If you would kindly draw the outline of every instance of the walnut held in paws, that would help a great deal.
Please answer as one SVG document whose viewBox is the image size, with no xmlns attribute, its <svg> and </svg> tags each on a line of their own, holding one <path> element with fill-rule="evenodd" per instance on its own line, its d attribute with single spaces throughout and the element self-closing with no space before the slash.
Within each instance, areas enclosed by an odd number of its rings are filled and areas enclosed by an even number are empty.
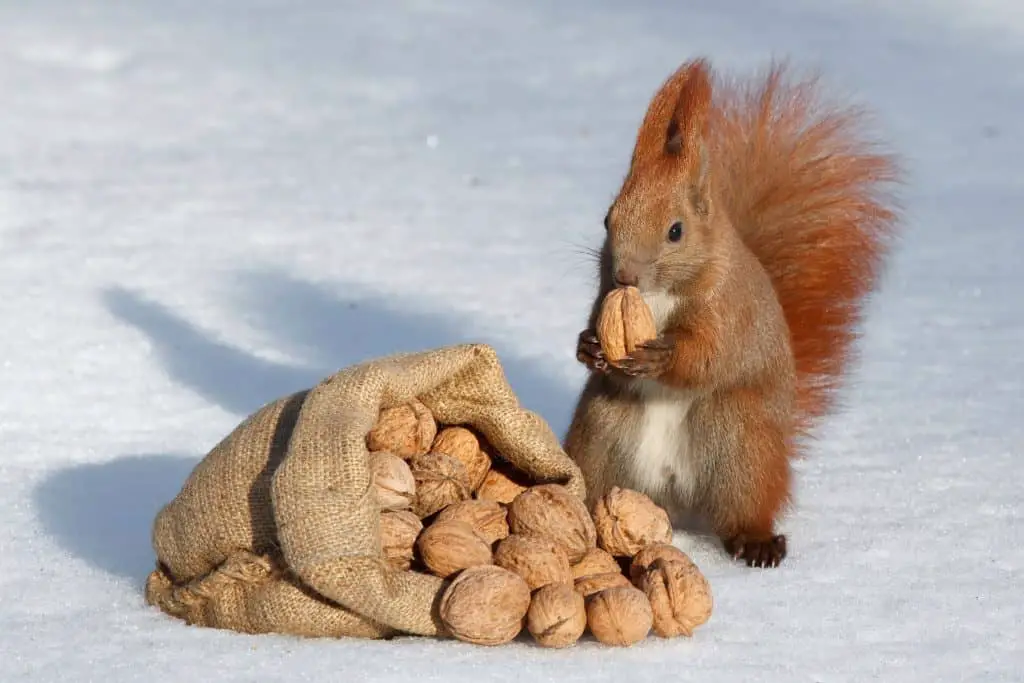
<svg viewBox="0 0 1024 683">
<path fill-rule="evenodd" d="M 432 573 L 443 578 L 447 578 L 459 571 L 468 567 L 492 564 L 492 552 L 489 544 L 475 532 L 471 526 L 465 522 L 452 520 L 444 522 L 435 522 L 427 526 L 420 534 L 416 544 L 423 562 Z"/>
<path fill-rule="evenodd" d="M 437 515 L 435 523 L 450 520 L 464 521 L 472 526 L 475 532 L 491 544 L 507 537 L 510 532 L 507 521 L 507 513 L 505 507 L 495 501 L 471 499 L 457 502 L 446 507 Z"/>
<path fill-rule="evenodd" d="M 441 454 L 428 453 L 415 456 L 410 460 L 410 467 L 416 483 L 416 496 L 413 503 L 413 511 L 422 518 L 426 517 L 452 504 L 469 498 L 471 494 L 468 482 L 468 476 L 464 465 L 454 457 Z"/>
<path fill-rule="evenodd" d="M 598 536 L 598 545 L 615 556 L 632 557 L 641 551 L 645 546 L 657 543 L 670 543 L 672 539 L 672 526 L 667 512 L 658 506 L 646 495 L 637 491 L 614 486 L 595 503 L 593 516 Z"/>
<path fill-rule="evenodd" d="M 588 597 L 593 594 L 609 588 L 628 586 L 632 585 L 627 577 L 618 571 L 589 575 L 575 580 L 574 585 L 574 589 L 584 597 Z"/>
<path fill-rule="evenodd" d="M 418 454 L 427 453 L 437 433 L 437 425 L 428 408 L 417 400 L 410 403 L 382 410 L 375 425 L 367 435 L 367 446 L 370 451 L 387 451 L 406 459 Z"/>
<path fill-rule="evenodd" d="M 409 570 L 413 558 L 416 540 L 423 528 L 421 521 L 415 514 L 408 510 L 382 512 L 380 519 L 380 530 L 383 554 L 389 565 L 400 570 Z"/>
<path fill-rule="evenodd" d="M 431 452 L 449 455 L 461 461 L 466 468 L 471 490 L 479 489 L 491 467 L 491 458 L 481 449 L 479 441 L 472 431 L 463 427 L 454 426 L 441 429 L 430 448 Z"/>
<path fill-rule="evenodd" d="M 518 472 L 510 465 L 505 464 L 499 465 L 495 464 L 487 473 L 482 484 L 475 492 L 476 498 L 483 500 L 489 500 L 508 505 L 521 493 L 527 489 L 528 485 L 525 477 Z"/>
<path fill-rule="evenodd" d="M 636 287 L 619 287 L 611 290 L 605 297 L 598 319 L 596 332 L 605 356 L 610 362 L 615 362 L 634 352 L 640 345 L 657 337 L 657 328 L 652 314 Z"/>
<path fill-rule="evenodd" d="M 620 573 L 621 567 L 612 555 L 606 551 L 600 548 L 595 547 L 588 550 L 582 559 L 572 566 L 573 579 L 577 579 L 595 574 L 610 573 Z"/>
<path fill-rule="evenodd" d="M 667 638 L 681 635 L 692 636 L 695 629 L 708 621 L 714 608 L 710 584 L 694 564 L 660 558 L 655 560 L 640 578 L 639 586 L 648 597 L 653 612 L 653 629 L 657 635 Z"/>
<path fill-rule="evenodd" d="M 511 641 L 521 632 L 531 601 L 530 589 L 522 578 L 513 572 L 493 565 L 469 567 L 458 575 L 444 592 L 440 604 L 440 615 L 442 622 L 455 638 L 471 643 L 485 645 L 497 645 Z"/>
<path fill-rule="evenodd" d="M 654 543 L 644 547 L 632 558 L 629 569 L 630 577 L 633 582 L 638 585 L 640 578 L 653 562 L 659 559 L 667 560 L 695 566 L 691 559 L 680 549 L 669 543 Z"/>
<path fill-rule="evenodd" d="M 561 648 L 571 646 L 581 637 L 587 627 L 587 619 L 584 598 L 567 583 L 550 583 L 534 592 L 527 615 L 527 629 L 537 642 L 544 647 Z"/>
<path fill-rule="evenodd" d="M 531 487 L 515 498 L 509 507 L 509 526 L 513 534 L 547 536 L 564 547 L 571 563 L 579 562 L 590 548 L 595 547 L 597 538 L 594 523 L 583 502 L 563 486 L 556 484 L 544 484 Z"/>
<path fill-rule="evenodd" d="M 526 581 L 532 591 L 550 583 L 571 583 L 572 577 L 571 570 L 567 556 L 563 548 L 553 540 L 539 536 L 524 536 L 513 534 L 501 541 L 494 552 L 494 564 L 516 572 Z"/>
<path fill-rule="evenodd" d="M 408 463 L 401 458 L 389 452 L 383 451 L 378 451 L 370 454 L 369 459 L 369 466 L 380 508 L 385 511 L 409 509 L 412 505 L 415 495 L 416 483 Z"/>
<path fill-rule="evenodd" d="M 630 585 L 605 589 L 586 598 L 587 621 L 591 632 L 598 641 L 608 645 L 621 646 L 629 646 L 643 640 L 651 630 L 653 619 L 651 606 L 644 592 Z"/>
</svg>

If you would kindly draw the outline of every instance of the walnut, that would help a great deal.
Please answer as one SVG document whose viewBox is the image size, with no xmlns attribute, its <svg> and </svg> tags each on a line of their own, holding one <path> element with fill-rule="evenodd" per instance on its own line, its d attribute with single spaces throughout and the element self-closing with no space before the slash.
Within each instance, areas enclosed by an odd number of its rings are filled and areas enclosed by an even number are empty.
<svg viewBox="0 0 1024 683">
<path fill-rule="evenodd" d="M 407 462 L 401 458 L 389 452 L 383 451 L 370 453 L 369 466 L 380 508 L 385 511 L 407 509 L 411 507 L 415 496 L 416 482 Z"/>
<path fill-rule="evenodd" d="M 588 597 L 593 594 L 609 588 L 627 586 L 632 585 L 627 577 L 618 571 L 589 575 L 575 580 L 574 585 L 574 589 L 584 597 Z"/>
<path fill-rule="evenodd" d="M 511 641 L 521 632 L 531 601 L 531 593 L 525 581 L 514 572 L 492 565 L 469 567 L 458 575 L 446 589 L 440 601 L 440 614 L 442 622 L 455 638 L 471 643 L 485 645 L 497 645 Z"/>
<path fill-rule="evenodd" d="M 423 528 L 421 521 L 415 514 L 407 510 L 383 512 L 380 518 L 380 529 L 383 553 L 389 565 L 400 570 L 409 570 L 414 554 L 414 549 L 417 538 Z"/>
<path fill-rule="evenodd" d="M 511 532 L 517 534 L 547 536 L 564 547 L 571 564 L 580 561 L 589 549 L 596 546 L 596 532 L 594 523 L 583 501 L 573 495 L 563 486 L 556 484 L 544 484 L 531 487 L 515 498 L 509 507 L 509 524 Z"/>
<path fill-rule="evenodd" d="M 619 287 L 612 290 L 605 296 L 598 319 L 596 333 L 604 353 L 610 362 L 615 362 L 632 353 L 640 345 L 657 337 L 657 328 L 651 311 L 644 301 L 636 287 Z"/>
<path fill-rule="evenodd" d="M 587 625 L 587 618 L 584 598 L 567 583 L 550 583 L 533 592 L 526 623 L 528 631 L 541 646 L 553 648 L 563 648 L 573 645 L 583 634 Z"/>
<path fill-rule="evenodd" d="M 421 559 L 431 573 L 443 578 L 447 578 L 459 571 L 468 567 L 493 564 L 491 546 L 472 529 L 466 522 L 454 521 L 436 522 L 429 525 L 420 533 L 416 543 Z"/>
<path fill-rule="evenodd" d="M 660 558 L 655 560 L 640 578 L 639 587 L 648 597 L 653 613 L 653 629 L 657 635 L 667 638 L 683 635 L 691 637 L 695 629 L 707 622 L 711 615 L 713 607 L 713 599 L 709 582 L 693 563 Z"/>
<path fill-rule="evenodd" d="M 436 435 L 437 425 L 428 408 L 418 401 L 414 400 L 409 403 L 382 410 L 375 425 L 367 435 L 367 446 L 370 451 L 387 451 L 406 459 L 415 455 L 427 453 Z"/>
<path fill-rule="evenodd" d="M 440 454 L 427 453 L 410 458 L 410 467 L 416 483 L 416 496 L 413 502 L 413 511 L 422 518 L 427 517 L 449 505 L 469 498 L 471 494 L 466 469 L 460 461 L 451 456 Z"/>
<path fill-rule="evenodd" d="M 470 499 L 458 502 L 446 507 L 437 515 L 435 523 L 448 520 L 457 520 L 469 523 L 473 528 L 475 532 L 491 544 L 508 536 L 510 532 L 507 521 L 507 513 L 505 507 L 495 501 Z"/>
<path fill-rule="evenodd" d="M 472 431 L 462 427 L 455 426 L 443 429 L 438 433 L 430 449 L 431 452 L 449 455 L 461 461 L 466 468 L 470 487 L 474 491 L 480 487 L 491 467 L 491 459 L 480 447 L 479 441 Z"/>
<path fill-rule="evenodd" d="M 525 536 L 512 534 L 499 543 L 494 554 L 494 564 L 515 572 L 524 578 L 531 590 L 553 583 L 572 582 L 571 570 L 567 556 L 563 548 L 553 540 L 539 536 Z"/>
<path fill-rule="evenodd" d="M 680 549 L 669 543 L 655 543 L 646 546 L 633 556 L 629 569 L 630 577 L 634 584 L 638 584 L 641 576 L 655 560 L 662 559 L 693 565 L 691 559 Z"/>
<path fill-rule="evenodd" d="M 594 507 L 593 517 L 597 529 L 599 546 L 613 555 L 629 557 L 634 556 L 645 546 L 657 543 L 670 543 L 672 539 L 672 526 L 667 512 L 655 504 L 647 495 L 636 491 L 613 486 L 608 492 L 597 501 Z"/>
<path fill-rule="evenodd" d="M 617 560 L 608 552 L 596 547 L 588 550 L 581 560 L 572 565 L 573 578 L 577 579 L 595 574 L 608 573 L 617 573 L 622 570 Z"/>
<path fill-rule="evenodd" d="M 610 588 L 598 592 L 586 599 L 587 622 L 591 632 L 598 641 L 607 645 L 622 646 L 629 646 L 643 640 L 651 630 L 653 621 L 652 608 L 644 592 L 630 585 Z"/>
<path fill-rule="evenodd" d="M 529 486 L 525 476 L 510 465 L 495 463 L 486 475 L 482 483 L 475 493 L 477 498 L 483 500 L 489 500 L 508 505 Z"/>
</svg>

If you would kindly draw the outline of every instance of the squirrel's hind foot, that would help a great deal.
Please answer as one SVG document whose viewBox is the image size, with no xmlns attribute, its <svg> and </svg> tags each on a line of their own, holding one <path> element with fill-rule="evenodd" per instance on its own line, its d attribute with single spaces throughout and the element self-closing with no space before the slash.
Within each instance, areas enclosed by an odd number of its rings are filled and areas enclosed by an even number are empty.
<svg viewBox="0 0 1024 683">
<path fill-rule="evenodd" d="M 786 540 L 785 535 L 776 535 L 762 539 L 753 539 L 740 534 L 723 541 L 726 550 L 734 559 L 744 560 L 749 567 L 768 568 L 776 568 L 787 555 Z"/>
</svg>

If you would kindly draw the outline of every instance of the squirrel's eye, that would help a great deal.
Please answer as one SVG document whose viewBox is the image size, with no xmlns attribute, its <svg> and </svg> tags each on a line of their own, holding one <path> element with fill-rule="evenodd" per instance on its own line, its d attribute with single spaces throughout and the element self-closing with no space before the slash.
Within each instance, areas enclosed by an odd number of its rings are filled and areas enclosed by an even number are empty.
<svg viewBox="0 0 1024 683">
<path fill-rule="evenodd" d="M 683 230 L 682 223 L 680 222 L 673 223 L 668 232 L 668 237 L 669 241 L 673 242 L 677 242 L 681 239 Z"/>
<path fill-rule="evenodd" d="M 604 229 L 607 231 L 611 230 L 610 229 L 609 225 L 610 221 L 610 211 L 609 211 L 604 218 L 603 225 L 604 223 Z"/>
</svg>

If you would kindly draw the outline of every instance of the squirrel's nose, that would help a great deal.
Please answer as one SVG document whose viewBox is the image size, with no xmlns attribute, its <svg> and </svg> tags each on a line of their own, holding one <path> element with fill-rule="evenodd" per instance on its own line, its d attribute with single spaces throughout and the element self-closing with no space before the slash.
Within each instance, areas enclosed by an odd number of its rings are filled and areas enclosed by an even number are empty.
<svg viewBox="0 0 1024 683">
<path fill-rule="evenodd" d="M 639 280 L 639 275 L 636 269 L 624 267 L 620 267 L 615 271 L 614 279 L 616 286 L 621 287 L 628 286 L 637 287 Z"/>
</svg>

